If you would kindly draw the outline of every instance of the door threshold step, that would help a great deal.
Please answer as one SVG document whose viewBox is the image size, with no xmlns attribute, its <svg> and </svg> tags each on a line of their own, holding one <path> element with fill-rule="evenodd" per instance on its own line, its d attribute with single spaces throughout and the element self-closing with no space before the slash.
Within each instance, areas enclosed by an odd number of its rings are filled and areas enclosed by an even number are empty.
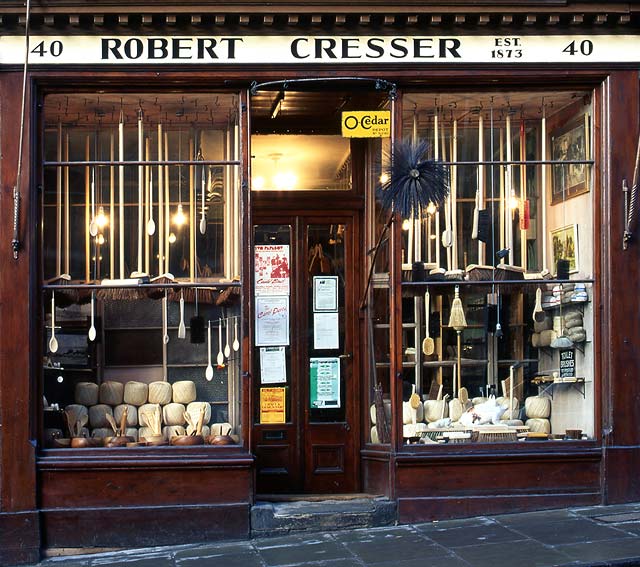
<svg viewBox="0 0 640 567">
<path fill-rule="evenodd" d="M 320 496 L 298 495 L 299 499 L 283 501 L 271 501 L 257 500 L 251 510 L 251 537 L 269 537 L 301 532 L 322 532 L 339 530 L 347 528 L 363 528 L 393 525 L 397 522 L 396 502 L 385 497 L 373 497 L 369 495 L 347 498 L 343 495 Z"/>
</svg>

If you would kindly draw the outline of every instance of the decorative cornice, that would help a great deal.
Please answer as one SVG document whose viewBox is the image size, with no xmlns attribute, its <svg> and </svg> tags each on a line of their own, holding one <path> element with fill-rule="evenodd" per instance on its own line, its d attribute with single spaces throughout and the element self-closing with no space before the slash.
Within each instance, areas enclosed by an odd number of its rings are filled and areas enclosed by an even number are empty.
<svg viewBox="0 0 640 567">
<path fill-rule="evenodd" d="M 577 28 L 611 32 L 617 28 L 628 33 L 630 28 L 640 29 L 640 0 L 629 2 L 604 2 L 560 0 L 541 0 L 524 2 L 496 0 L 459 0 L 455 2 L 403 2 L 390 4 L 387 0 L 340 2 L 305 3 L 284 1 L 266 3 L 245 1 L 220 3 L 211 1 L 179 3 L 158 0 L 137 4 L 124 0 L 98 3 L 76 0 L 49 2 L 41 0 L 33 2 L 30 25 L 35 33 L 83 33 L 108 30 L 112 33 L 153 33 L 182 32 L 192 34 L 211 32 L 214 28 L 218 34 L 224 28 L 231 30 L 263 30 L 267 33 L 325 32 L 332 30 L 342 33 L 377 30 L 382 33 L 393 30 L 436 33 L 438 29 L 483 33 L 494 28 L 502 33 L 519 30 L 525 33 L 550 27 L 556 32 L 566 28 L 574 34 Z M 24 2 L 4 1 L 0 10 L 0 29 L 7 33 L 21 33 L 25 25 Z"/>
</svg>

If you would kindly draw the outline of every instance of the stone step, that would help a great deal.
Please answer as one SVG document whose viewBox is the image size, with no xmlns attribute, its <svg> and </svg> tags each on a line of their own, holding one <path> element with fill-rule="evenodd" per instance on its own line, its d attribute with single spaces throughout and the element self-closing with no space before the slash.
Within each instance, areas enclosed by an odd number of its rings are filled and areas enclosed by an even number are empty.
<svg viewBox="0 0 640 567">
<path fill-rule="evenodd" d="M 396 523 L 396 502 L 383 497 L 372 498 L 336 499 L 329 498 L 322 500 L 300 500 L 280 502 L 266 501 L 256 501 L 251 510 L 251 529 L 252 537 L 264 537 L 279 536 L 299 532 L 308 532 L 333 531 L 348 528 L 362 528 L 392 525 Z"/>
</svg>

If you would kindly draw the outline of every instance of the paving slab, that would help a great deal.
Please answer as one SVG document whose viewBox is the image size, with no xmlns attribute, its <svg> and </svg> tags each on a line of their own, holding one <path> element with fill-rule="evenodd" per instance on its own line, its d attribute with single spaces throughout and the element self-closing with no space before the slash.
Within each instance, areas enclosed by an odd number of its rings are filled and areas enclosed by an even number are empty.
<svg viewBox="0 0 640 567">
<path fill-rule="evenodd" d="M 420 530 L 430 539 L 443 546 L 454 549 L 460 547 L 490 543 L 507 543 L 525 539 L 526 536 L 501 525 L 496 523 L 486 523 L 488 524 L 478 526 L 440 527 Z"/>
<path fill-rule="evenodd" d="M 527 539 L 511 546 L 503 543 L 487 544 L 457 548 L 455 553 L 474 567 L 494 567 L 514 564 L 520 567 L 549 567 L 566 564 L 572 559 L 569 555 L 539 543 Z"/>
<path fill-rule="evenodd" d="M 264 567 L 264 563 L 257 552 L 247 553 L 249 552 L 241 552 L 243 553 L 216 555 L 218 556 L 198 557 L 193 557 L 181 559 L 176 559 L 174 564 L 178 567 Z"/>
<path fill-rule="evenodd" d="M 532 539 L 548 545 L 570 544 L 604 540 L 622 539 L 628 537 L 627 533 L 610 526 L 600 525 L 588 519 L 568 519 L 563 521 L 538 522 L 527 525 L 520 524 L 512 528 Z"/>
<path fill-rule="evenodd" d="M 555 548 L 575 560 L 585 562 L 590 562 L 631 558 L 640 558 L 640 537 L 577 544 L 567 545 L 559 545 Z"/>
<path fill-rule="evenodd" d="M 259 555 L 267 566 L 276 566 L 293 565 L 303 563 L 333 560 L 340 559 L 350 560 L 354 558 L 345 547 L 337 542 L 333 541 L 327 541 L 323 542 L 305 543 L 294 546 L 287 545 L 264 548 L 257 550 Z"/>
</svg>

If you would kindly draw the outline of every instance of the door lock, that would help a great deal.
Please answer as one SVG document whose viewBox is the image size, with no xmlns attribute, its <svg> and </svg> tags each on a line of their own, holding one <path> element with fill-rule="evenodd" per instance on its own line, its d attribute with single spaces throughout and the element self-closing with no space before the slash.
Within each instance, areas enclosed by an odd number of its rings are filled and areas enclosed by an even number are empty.
<svg viewBox="0 0 640 567">
<path fill-rule="evenodd" d="M 350 423 L 344 423 L 344 427 L 343 425 L 345 431 L 347 431 L 347 432 L 351 430 L 351 428 L 349 424 Z"/>
<path fill-rule="evenodd" d="M 339 355 L 339 358 L 344 360 L 345 359 L 351 359 L 352 357 L 352 353 L 347 353 Z"/>
</svg>

